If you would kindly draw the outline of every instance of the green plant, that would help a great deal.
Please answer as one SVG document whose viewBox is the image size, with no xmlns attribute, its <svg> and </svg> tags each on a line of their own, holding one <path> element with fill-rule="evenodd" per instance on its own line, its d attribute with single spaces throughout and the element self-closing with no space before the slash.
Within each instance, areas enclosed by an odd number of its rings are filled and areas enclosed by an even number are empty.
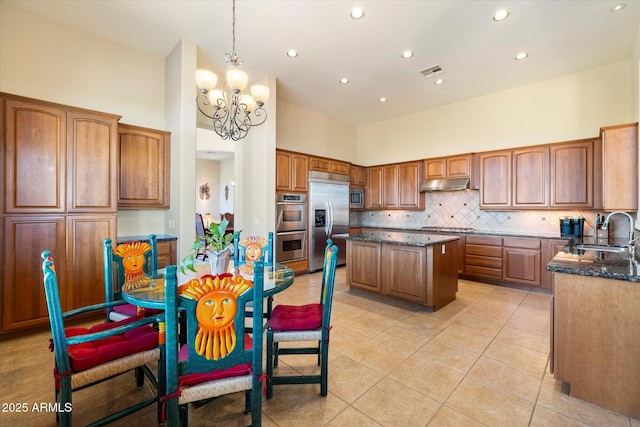
<svg viewBox="0 0 640 427">
<path fill-rule="evenodd" d="M 184 275 L 187 269 L 195 272 L 195 262 L 197 254 L 203 250 L 221 253 L 230 248 L 233 238 L 233 234 L 226 234 L 226 229 L 229 223 L 228 219 L 222 219 L 221 223 L 210 223 L 208 231 L 204 236 L 197 236 L 191 248 L 185 257 L 181 260 L 179 268 Z"/>
</svg>

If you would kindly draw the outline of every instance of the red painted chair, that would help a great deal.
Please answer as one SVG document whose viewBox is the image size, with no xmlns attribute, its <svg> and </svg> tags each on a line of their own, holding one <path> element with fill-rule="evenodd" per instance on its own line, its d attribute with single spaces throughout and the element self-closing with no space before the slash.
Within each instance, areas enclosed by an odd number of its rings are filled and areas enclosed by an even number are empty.
<svg viewBox="0 0 640 427">
<path fill-rule="evenodd" d="M 336 270 L 338 249 L 329 239 L 325 252 L 320 299 L 320 302 L 301 306 L 293 305 L 279 305 L 274 308 L 268 323 L 267 336 L 267 375 L 269 379 L 267 389 L 267 398 L 271 398 L 273 394 L 273 386 L 284 384 L 320 384 L 320 394 L 325 397 L 328 392 L 328 362 L 330 319 Z M 279 376 L 273 371 L 278 365 L 279 355 L 296 355 L 298 354 L 318 354 L 318 365 L 320 365 L 320 374 L 314 375 L 299 375 Z M 305 347 L 280 347 L 282 342 L 312 342 L 315 344 Z"/>
<path fill-rule="evenodd" d="M 150 379 L 152 384 L 158 391 L 158 396 L 148 399 L 96 421 L 93 425 L 104 425 L 159 401 L 159 396 L 163 394 L 163 380 L 159 380 L 146 365 L 160 361 L 160 351 L 158 347 L 158 332 L 151 326 L 148 318 L 131 318 L 123 321 L 99 324 L 89 328 L 74 327 L 65 329 L 64 321 L 71 317 L 93 311 L 101 311 L 118 303 L 102 303 L 73 310 L 63 313 L 61 309 L 58 284 L 54 263 L 49 251 L 42 252 L 43 263 L 44 285 L 52 335 L 52 349 L 55 353 L 55 364 L 54 375 L 56 383 L 55 399 L 62 411 L 55 414 L 63 426 L 71 426 L 72 418 L 71 411 L 91 411 L 91 406 L 81 408 L 72 404 L 72 393 L 129 371 L 139 368 L 143 369 Z M 160 404 L 157 415 L 160 419 Z"/>
</svg>

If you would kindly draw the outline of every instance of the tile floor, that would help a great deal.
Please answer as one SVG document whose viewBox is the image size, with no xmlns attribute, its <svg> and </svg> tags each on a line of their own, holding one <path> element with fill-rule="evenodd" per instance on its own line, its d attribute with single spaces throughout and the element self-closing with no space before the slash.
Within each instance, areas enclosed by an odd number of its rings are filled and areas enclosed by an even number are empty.
<svg viewBox="0 0 640 427">
<path fill-rule="evenodd" d="M 317 385 L 277 386 L 273 400 L 264 400 L 262 421 L 265 426 L 607 426 L 640 427 L 640 422 L 568 396 L 548 372 L 549 352 L 549 295 L 460 280 L 456 301 L 434 313 L 414 305 L 377 298 L 369 294 L 347 289 L 344 268 L 338 268 L 330 346 L 329 395 L 322 399 Z M 55 426 L 55 414 L 32 411 L 33 404 L 53 402 L 52 355 L 47 349 L 49 333 L 45 332 L 0 342 L 0 425 L 23 426 Z M 147 386 L 137 392 L 132 375 L 125 375 L 100 386 L 74 394 L 74 425 L 84 425 L 115 406 L 151 393 Z M 250 423 L 250 417 L 242 415 L 244 396 L 240 394 L 219 399 L 205 406 L 190 408 L 191 426 L 240 426 Z M 276 297 L 276 303 L 302 303 L 318 300 L 320 275 L 316 274 L 298 276 L 293 286 Z M 113 425 L 155 426 L 155 410 L 154 405 Z M 302 363 L 290 361 L 281 358 L 280 370 L 315 370 L 313 355 Z M 10 403 L 27 403 L 28 413 L 6 412 Z"/>
</svg>

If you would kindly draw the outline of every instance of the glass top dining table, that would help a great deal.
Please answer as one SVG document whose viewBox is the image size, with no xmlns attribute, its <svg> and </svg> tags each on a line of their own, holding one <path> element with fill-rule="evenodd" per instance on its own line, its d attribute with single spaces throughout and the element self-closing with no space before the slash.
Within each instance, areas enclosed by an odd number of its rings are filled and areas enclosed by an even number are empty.
<svg viewBox="0 0 640 427">
<path fill-rule="evenodd" d="M 136 282 L 133 286 L 123 285 L 122 290 L 122 298 L 127 302 L 139 307 L 160 309 L 164 310 L 165 298 L 165 289 L 164 268 L 158 271 L 158 278 L 149 278 L 146 280 Z M 292 269 L 281 264 L 276 264 L 269 266 L 265 266 L 264 283 L 264 298 L 269 297 L 286 289 L 293 284 L 294 278 L 294 273 Z M 178 285 L 183 284 L 194 278 L 198 278 L 210 273 L 209 263 L 205 262 L 197 262 L 195 266 L 196 272 L 188 271 L 183 275 L 178 269 L 177 273 Z M 232 266 L 228 271 L 233 274 L 238 274 L 238 269 Z"/>
</svg>

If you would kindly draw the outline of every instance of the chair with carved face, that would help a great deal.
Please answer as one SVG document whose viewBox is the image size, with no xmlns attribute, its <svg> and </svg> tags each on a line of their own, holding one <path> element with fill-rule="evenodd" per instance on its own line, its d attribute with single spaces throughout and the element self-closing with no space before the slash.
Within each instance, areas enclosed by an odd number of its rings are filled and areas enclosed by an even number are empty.
<svg viewBox="0 0 640 427">
<path fill-rule="evenodd" d="M 253 282 L 227 273 L 217 276 L 207 275 L 197 279 L 192 279 L 178 287 L 175 266 L 167 267 L 165 277 L 166 351 L 167 393 L 163 399 L 166 406 L 168 426 L 188 425 L 188 404 L 232 393 L 245 391 L 245 414 L 250 412 L 253 426 L 261 426 L 262 384 L 262 354 L 263 342 L 261 332 L 255 340 L 245 331 L 245 308 L 248 302 L 257 302 L 263 299 L 264 277 L 263 263 L 257 260 Z M 179 317 L 186 318 L 186 343 L 180 346 L 178 336 L 180 322 Z M 252 313 L 253 330 L 262 331 L 262 313 Z"/>
<path fill-rule="evenodd" d="M 139 287 L 157 276 L 158 254 L 156 236 L 151 234 L 148 241 L 132 241 L 119 244 L 113 250 L 111 239 L 104 239 L 103 246 L 105 285 L 105 299 L 107 303 L 122 300 L 122 286 Z M 117 321 L 141 315 L 146 316 L 152 316 L 158 314 L 160 310 L 142 309 L 130 304 L 121 304 L 108 308 L 106 314 L 107 321 Z"/>
<path fill-rule="evenodd" d="M 328 361 L 330 320 L 337 261 L 338 248 L 329 239 L 325 252 L 319 303 L 306 304 L 301 306 L 295 305 L 277 305 L 274 309 L 268 323 L 267 334 L 267 360 L 266 364 L 268 381 L 267 390 L 267 398 L 271 398 L 273 394 L 273 386 L 284 384 L 320 384 L 320 396 L 326 396 L 328 392 Z M 298 355 L 301 354 L 317 354 L 321 373 L 312 375 L 277 375 L 274 370 L 278 365 L 279 355 Z M 280 343 L 296 343 L 305 342 L 308 344 L 284 347 Z"/>
<path fill-rule="evenodd" d="M 132 370 L 142 369 L 149 378 L 151 383 L 157 389 L 157 395 L 151 399 L 147 398 L 130 407 L 108 415 L 92 425 L 102 425 L 116 420 L 154 403 L 158 401 L 158 418 L 160 422 L 161 408 L 158 397 L 163 394 L 163 384 L 147 365 L 159 363 L 161 354 L 158 345 L 158 333 L 150 324 L 151 318 L 132 318 L 117 322 L 104 323 L 89 327 L 75 327 L 65 328 L 65 321 L 75 316 L 93 312 L 99 312 L 120 303 L 116 302 L 103 303 L 62 312 L 57 277 L 53 259 L 49 251 L 44 251 L 42 255 L 45 293 L 52 335 L 51 350 L 55 352 L 55 362 L 54 375 L 56 386 L 55 397 L 61 411 L 55 414 L 62 426 L 70 426 L 72 421 L 71 408 L 75 414 L 80 411 L 91 413 L 92 409 L 90 402 L 81 405 L 73 404 L 71 395 L 76 391 L 87 388 Z M 138 383 L 139 390 L 144 384 Z M 119 392 L 114 388 L 113 393 Z"/>
<path fill-rule="evenodd" d="M 240 239 L 240 231 L 234 233 L 234 268 L 236 268 L 239 274 L 246 278 L 251 279 L 253 275 L 255 261 L 259 260 L 263 261 L 265 266 L 269 266 L 273 265 L 274 259 L 273 260 L 274 237 L 273 232 L 269 232 L 267 239 L 259 236 L 250 236 Z M 271 315 L 273 303 L 273 297 L 269 296 L 263 304 L 263 318 L 268 319 Z M 250 303 L 247 309 L 247 316 L 250 317 L 252 312 L 252 304 Z"/>
</svg>

